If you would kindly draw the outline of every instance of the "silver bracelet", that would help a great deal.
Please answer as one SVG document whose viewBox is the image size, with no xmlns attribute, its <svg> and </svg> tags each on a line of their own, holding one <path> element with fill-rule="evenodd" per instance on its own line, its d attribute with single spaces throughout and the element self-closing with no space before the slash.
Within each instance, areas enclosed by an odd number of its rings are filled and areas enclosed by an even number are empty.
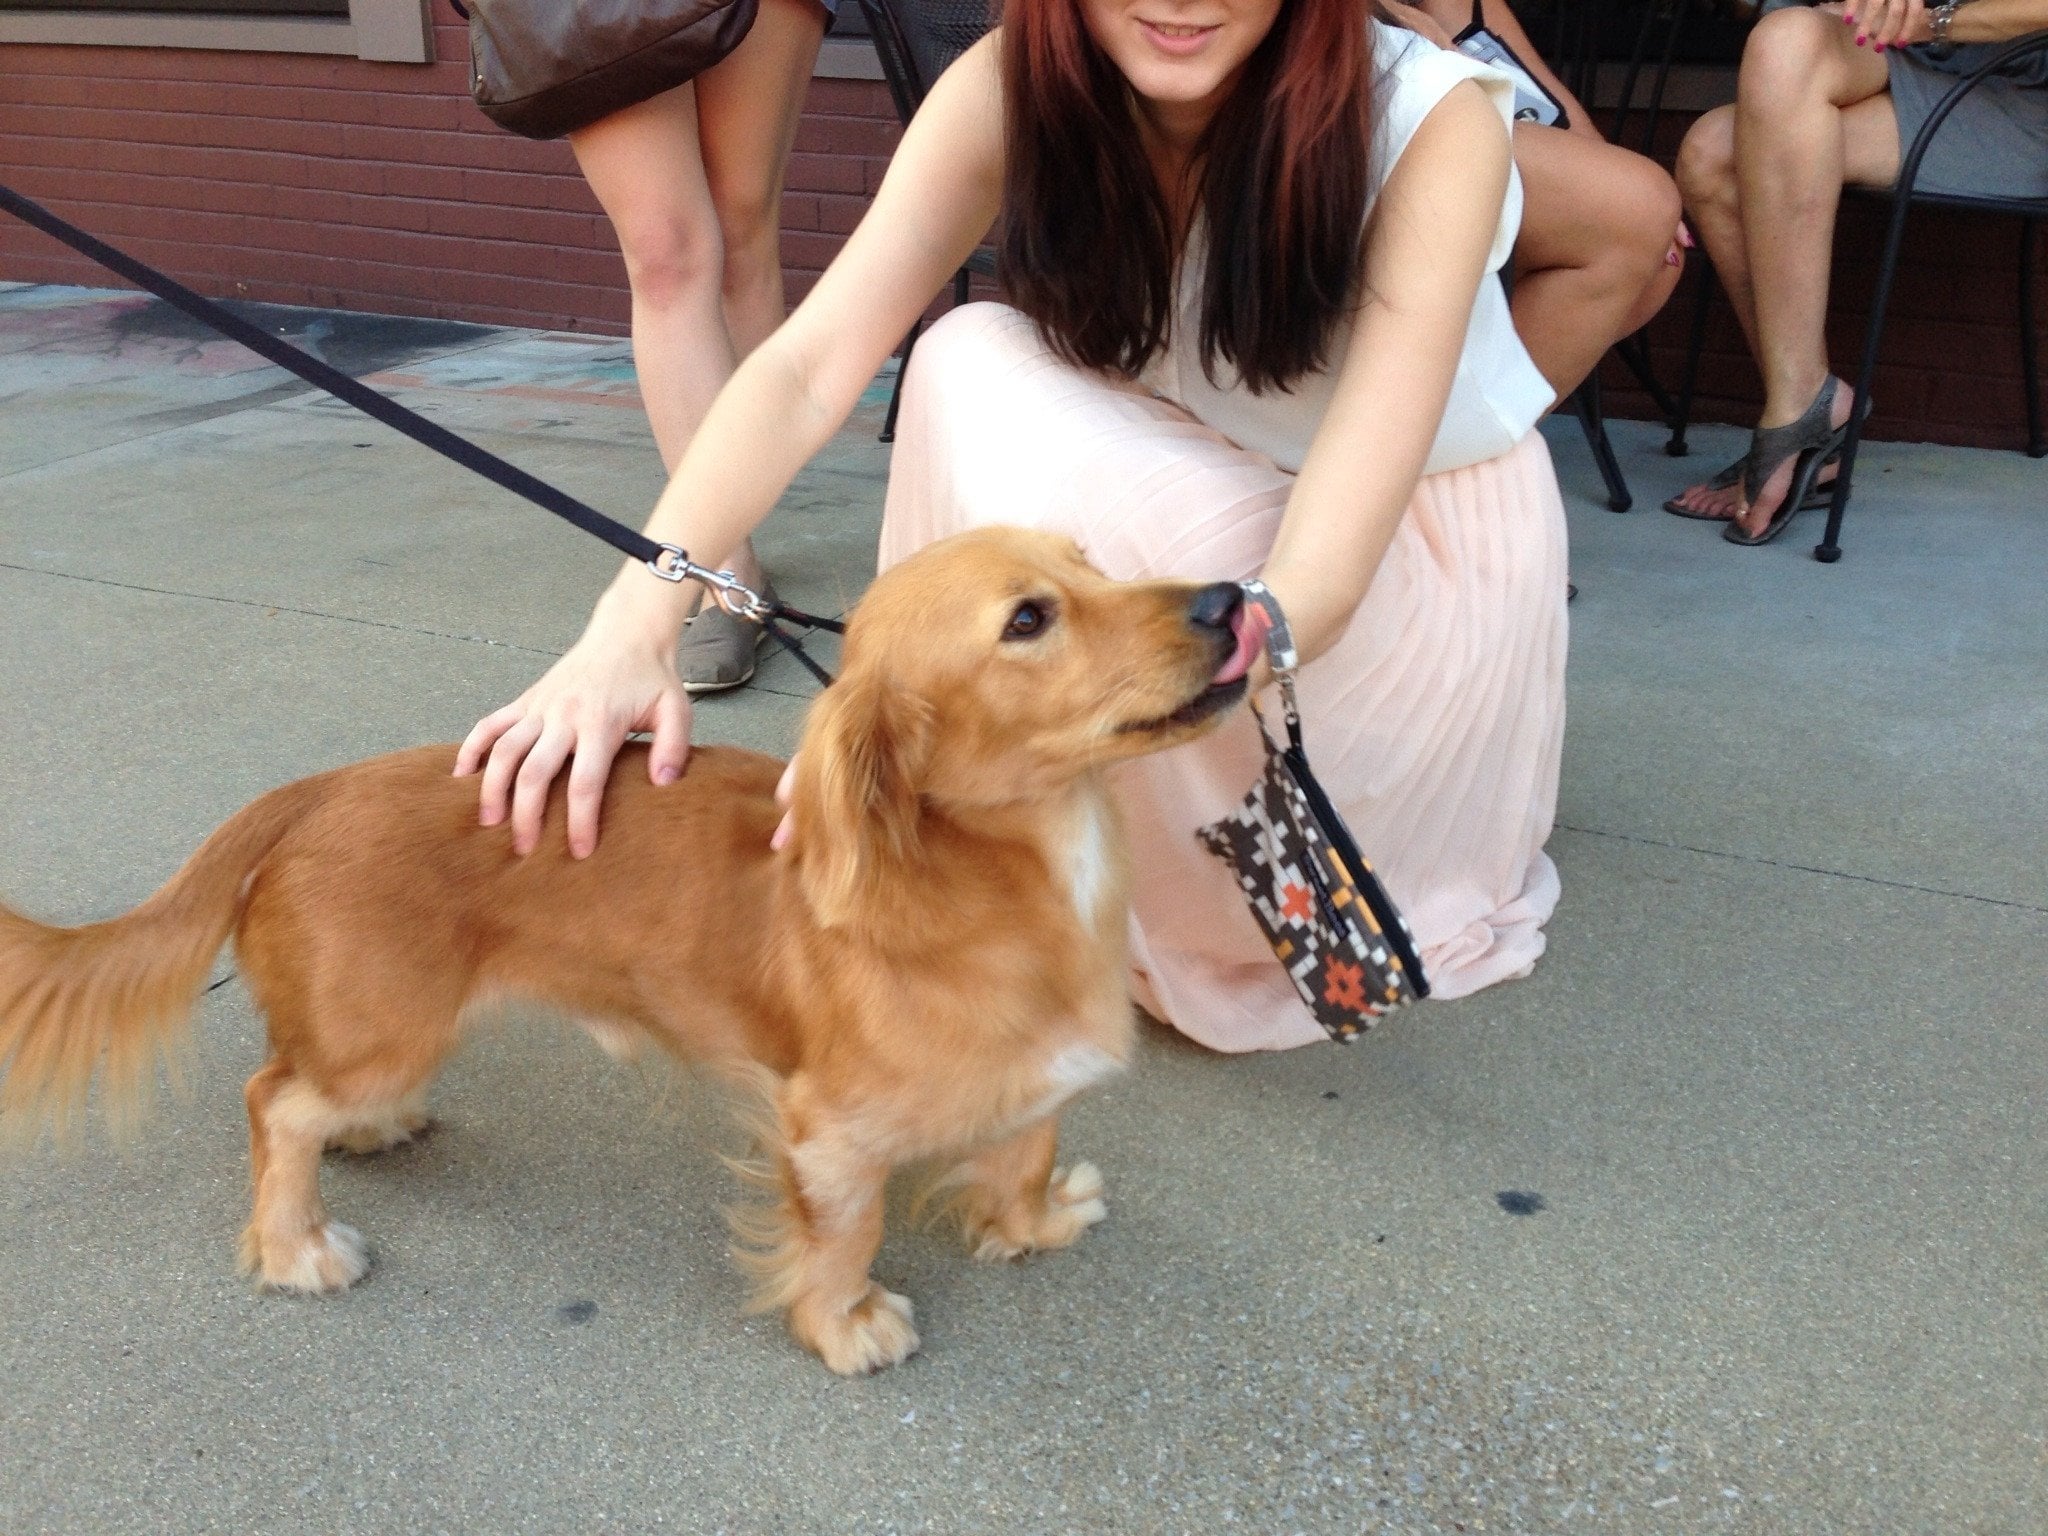
<svg viewBox="0 0 2048 1536">
<path fill-rule="evenodd" d="M 1952 56 L 1955 46 L 1950 40 L 1949 33 L 1956 11 L 1970 0 L 1948 0 L 1943 4 L 1937 7 L 1930 13 L 1931 52 L 1935 58 L 1945 59 Z"/>
</svg>

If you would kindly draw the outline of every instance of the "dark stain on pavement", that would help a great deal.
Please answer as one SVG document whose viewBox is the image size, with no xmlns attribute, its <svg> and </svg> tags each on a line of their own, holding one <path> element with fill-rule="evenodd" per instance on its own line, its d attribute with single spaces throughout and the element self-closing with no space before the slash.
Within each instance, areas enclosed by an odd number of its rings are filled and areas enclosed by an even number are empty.
<svg viewBox="0 0 2048 1536">
<path fill-rule="evenodd" d="M 311 353 L 352 377 L 374 373 L 466 344 L 473 345 L 498 334 L 499 328 L 459 322 L 229 300 L 223 307 L 274 336 Z M 217 340 L 218 333 L 172 306 L 155 300 L 119 309 L 111 318 L 110 329 L 116 342 L 132 338 L 197 344 Z"/>
</svg>

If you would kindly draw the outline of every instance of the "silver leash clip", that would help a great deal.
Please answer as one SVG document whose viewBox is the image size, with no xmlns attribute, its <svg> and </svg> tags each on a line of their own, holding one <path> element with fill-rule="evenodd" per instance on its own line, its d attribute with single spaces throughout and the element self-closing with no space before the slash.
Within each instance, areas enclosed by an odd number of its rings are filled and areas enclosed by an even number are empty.
<svg viewBox="0 0 2048 1536">
<path fill-rule="evenodd" d="M 713 602 L 733 616 L 760 623 L 774 616 L 775 606 L 730 571 L 710 569 L 691 561 L 685 551 L 674 545 L 662 544 L 660 554 L 643 563 L 657 577 L 672 584 L 692 580 L 704 585 Z"/>
</svg>

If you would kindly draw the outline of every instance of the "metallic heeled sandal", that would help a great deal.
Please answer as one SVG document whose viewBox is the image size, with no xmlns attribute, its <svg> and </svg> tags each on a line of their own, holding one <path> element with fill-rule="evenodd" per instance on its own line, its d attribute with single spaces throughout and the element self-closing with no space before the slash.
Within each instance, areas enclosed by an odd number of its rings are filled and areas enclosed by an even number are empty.
<svg viewBox="0 0 2048 1536">
<path fill-rule="evenodd" d="M 1736 459 L 1705 482 L 1702 488 L 1714 491 L 1730 490 L 1741 484 L 1745 459 Z M 1677 496 L 1662 503 L 1664 510 L 1678 517 L 1694 520 L 1726 523 L 1732 521 L 1734 514 L 1724 515 L 1697 511 L 1683 504 Z M 1832 494 L 1833 482 L 1815 483 L 1801 505 L 1800 510 L 1815 510 L 1828 507 Z M 1821 465 L 1822 470 L 1837 460 L 1831 454 Z"/>
<path fill-rule="evenodd" d="M 1830 374 L 1807 410 L 1795 421 L 1779 427 L 1756 429 L 1741 468 L 1744 505 L 1753 505 L 1766 481 L 1788 460 L 1793 462 L 1792 482 L 1764 528 L 1754 535 L 1743 532 L 1739 520 L 1731 521 L 1722 533 L 1726 541 L 1747 547 L 1761 546 L 1775 539 L 1804 506 L 1823 462 L 1839 453 L 1847 437 L 1847 425 L 1833 426 L 1830 419 L 1839 384 Z"/>
</svg>

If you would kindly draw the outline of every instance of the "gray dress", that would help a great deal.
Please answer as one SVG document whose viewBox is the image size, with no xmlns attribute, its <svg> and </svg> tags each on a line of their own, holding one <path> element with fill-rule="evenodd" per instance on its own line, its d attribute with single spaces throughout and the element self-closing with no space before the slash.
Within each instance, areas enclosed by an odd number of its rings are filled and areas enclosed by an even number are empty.
<svg viewBox="0 0 2048 1536">
<path fill-rule="evenodd" d="M 1921 165 L 1916 189 L 1979 196 L 2048 198 L 2048 50 L 2010 66 L 2011 71 L 1986 80 L 1957 106 L 1936 134 Z M 1935 60 L 1925 47 L 1911 47 L 1889 55 L 1890 91 L 1898 124 L 1902 157 L 1943 96 L 2003 45 L 1980 44 L 1957 47 L 1948 59 Z"/>
<path fill-rule="evenodd" d="M 1916 190 L 1975 196 L 2048 198 L 2048 54 L 2038 54 L 1977 87 L 1947 118 L 1924 156 Z M 1997 49 L 2000 43 L 1958 46 L 1949 58 L 1937 59 L 1922 45 L 1888 53 L 1890 93 L 1899 131 L 1902 158 L 1942 97 Z M 1765 0 L 1765 13 L 1811 0 Z"/>
</svg>

